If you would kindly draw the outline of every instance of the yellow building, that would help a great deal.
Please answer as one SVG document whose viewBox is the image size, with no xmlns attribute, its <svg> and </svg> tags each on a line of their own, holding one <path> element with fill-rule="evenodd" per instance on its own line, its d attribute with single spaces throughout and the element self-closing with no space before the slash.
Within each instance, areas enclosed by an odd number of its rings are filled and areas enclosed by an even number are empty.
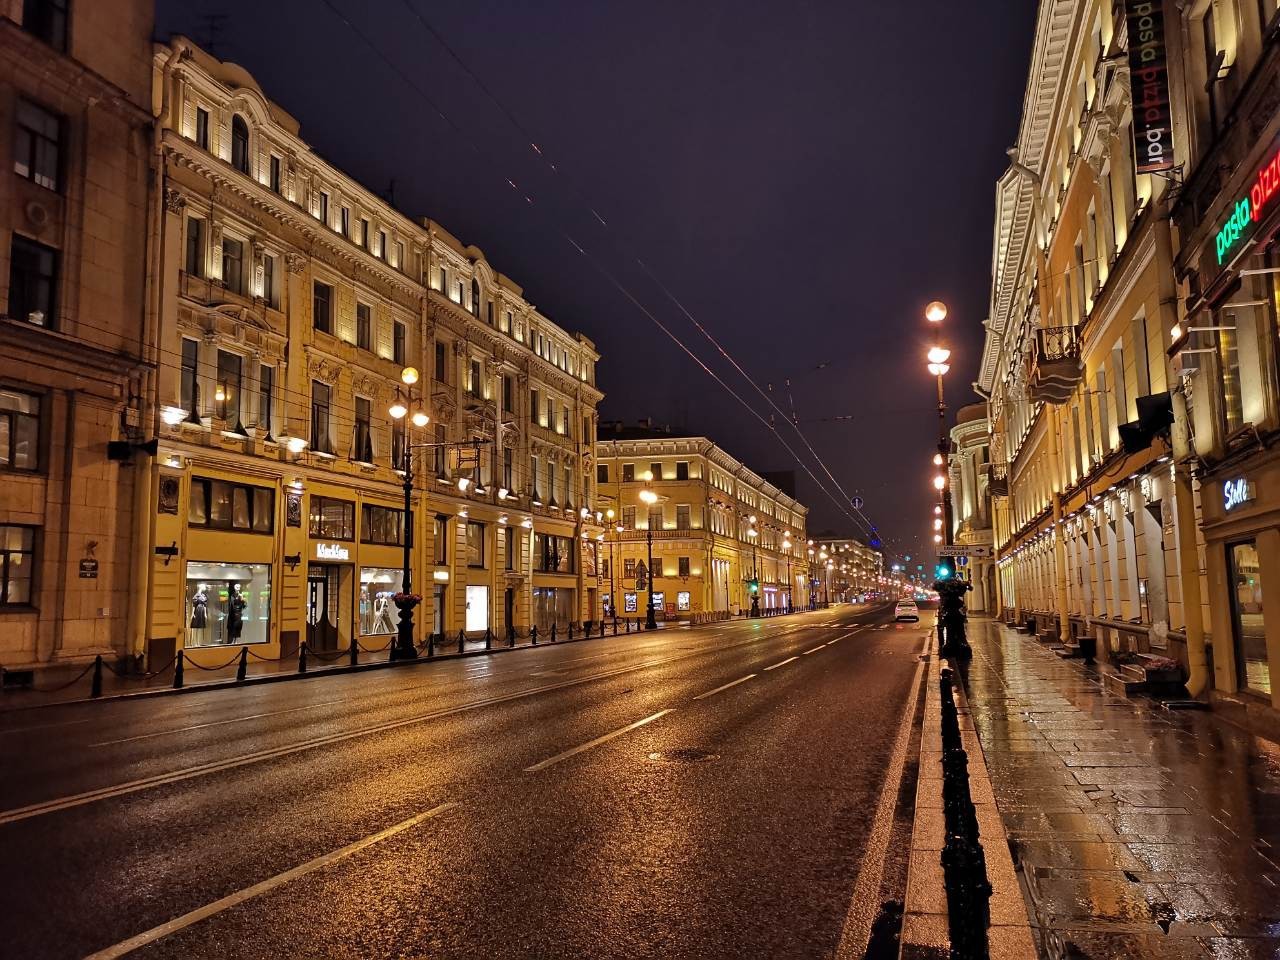
<svg viewBox="0 0 1280 960">
<path fill-rule="evenodd" d="M 159 318 L 158 379 L 152 419 L 161 442 L 153 487 L 140 527 L 155 551 L 136 582 L 145 614 L 133 650 L 162 665 L 180 648 L 204 662 L 225 662 L 229 645 L 252 644 L 260 657 L 290 656 L 304 640 L 316 652 L 385 647 L 395 630 L 406 530 L 403 483 L 406 447 L 413 464 L 412 589 L 421 596 L 415 639 L 543 628 L 599 618 L 593 552 L 579 547 L 598 531 L 580 511 L 594 500 L 595 350 L 590 340 L 561 329 L 525 301 L 520 287 L 433 221 L 413 221 L 316 155 L 300 136 L 298 123 L 240 67 L 214 59 L 182 37 L 153 51 L 158 160 L 152 294 Z M 410 385 L 401 374 L 407 366 L 418 374 Z"/>
<path fill-rule="evenodd" d="M 884 571 L 883 554 L 853 538 L 828 536 L 823 534 L 808 542 L 806 553 L 810 562 L 815 601 L 820 604 L 847 602 L 857 602 L 871 592 L 885 592 L 889 584 Z"/>
<path fill-rule="evenodd" d="M 951 452 L 949 459 L 949 487 L 951 494 L 952 544 L 969 548 L 970 554 L 956 558 L 956 575 L 970 582 L 972 590 L 964 599 L 968 613 L 991 615 L 995 609 L 995 566 L 992 554 L 993 539 L 990 496 L 988 492 L 990 431 L 985 404 L 971 404 L 960 409 L 956 416 L 956 425 L 950 430 Z"/>
<path fill-rule="evenodd" d="M 991 462 L 989 469 L 1000 602 L 1006 616 L 1067 644 L 1093 636 L 1104 659 L 1123 651 L 1177 657 L 1195 677 L 1204 660 L 1203 608 L 1198 567 L 1193 484 L 1188 470 L 1171 462 L 1169 372 L 1165 354 L 1177 316 L 1169 212 L 1171 176 L 1147 171 L 1149 150 L 1135 156 L 1133 102 L 1124 7 L 1104 0 L 1041 0 L 1017 146 L 1009 152 L 1013 163 L 997 184 L 992 296 L 978 390 L 990 398 Z"/>
<path fill-rule="evenodd" d="M 753 580 L 758 586 L 758 608 L 762 614 L 810 605 L 805 530 L 807 507 L 736 460 L 707 437 L 675 437 L 646 425 L 631 429 L 615 423 L 602 425 L 597 443 L 597 483 L 599 506 L 614 512 L 608 534 L 599 542 L 602 592 L 607 602 L 616 597 L 618 617 L 644 618 L 651 588 L 658 615 L 674 619 L 696 619 L 751 613 Z M 640 495 L 645 490 L 657 495 L 652 505 Z"/>
<path fill-rule="evenodd" d="M 144 273 L 151 136 L 149 59 L 154 5 L 146 0 L 101 0 L 93 3 L 11 2 L 0 5 L 0 93 L 6 125 L 0 144 L 0 303 L 4 303 L 0 324 L 0 673 L 20 682 L 37 670 L 124 653 L 130 622 L 130 582 L 147 546 L 135 540 L 131 522 L 150 460 L 146 443 L 156 435 L 141 419 L 140 401 L 151 379 Z"/>
</svg>

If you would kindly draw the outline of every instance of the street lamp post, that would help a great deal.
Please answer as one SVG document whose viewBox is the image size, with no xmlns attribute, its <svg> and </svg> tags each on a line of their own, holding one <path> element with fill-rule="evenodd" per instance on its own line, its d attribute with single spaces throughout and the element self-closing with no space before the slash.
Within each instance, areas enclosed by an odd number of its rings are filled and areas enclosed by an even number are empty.
<svg viewBox="0 0 1280 960">
<path fill-rule="evenodd" d="M 791 543 L 789 537 L 789 533 L 784 534 L 782 546 L 784 553 L 787 581 L 786 604 L 786 612 L 789 614 L 794 612 L 794 608 L 792 596 L 793 585 L 791 581 L 790 568 L 790 559 Z"/>
<path fill-rule="evenodd" d="M 749 518 L 750 525 L 747 531 L 747 535 L 752 545 L 752 574 L 751 581 L 753 585 L 753 590 L 751 597 L 750 617 L 760 617 L 759 592 L 760 592 L 757 561 L 757 542 L 758 532 L 755 526 L 757 518 L 752 514 Z"/>
<path fill-rule="evenodd" d="M 657 626 L 654 603 L 654 590 L 656 582 L 656 576 L 653 564 L 652 511 L 651 509 L 646 524 L 646 542 L 647 546 L 649 586 L 647 594 L 646 623 L 646 629 L 655 630 Z M 639 494 L 640 499 L 650 508 L 658 502 L 660 498 L 654 491 L 647 489 L 642 489 Z"/>
<path fill-rule="evenodd" d="M 412 573 L 413 523 L 412 496 L 414 478 L 412 456 L 413 445 L 407 431 L 404 435 L 402 456 L 404 501 L 402 539 L 403 543 L 402 588 L 400 594 L 393 599 L 399 614 L 396 637 L 389 651 L 389 659 L 393 661 L 417 659 L 417 650 L 414 640 L 414 609 L 421 600 L 413 592 Z M 409 413 L 409 405 L 414 403 L 414 385 L 418 382 L 419 374 L 415 367 L 404 367 L 400 378 L 406 389 L 408 404 L 400 397 L 399 387 L 388 412 L 395 422 L 402 421 Z M 420 405 L 416 405 L 410 419 L 414 427 L 423 428 L 429 423 L 429 417 Z"/>
</svg>

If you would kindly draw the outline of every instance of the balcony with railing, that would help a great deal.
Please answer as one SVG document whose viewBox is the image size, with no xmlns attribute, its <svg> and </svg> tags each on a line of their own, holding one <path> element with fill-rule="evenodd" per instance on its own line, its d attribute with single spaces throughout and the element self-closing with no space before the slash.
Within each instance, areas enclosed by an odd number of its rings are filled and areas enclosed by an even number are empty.
<svg viewBox="0 0 1280 960">
<path fill-rule="evenodd" d="M 991 463 L 987 465 L 988 475 L 988 493 L 994 497 L 1009 497 L 1008 463 Z"/>
<path fill-rule="evenodd" d="M 1075 391 L 1084 378 L 1084 368 L 1080 353 L 1080 343 L 1077 326 L 1042 328 L 1036 330 L 1029 382 L 1029 391 L 1032 400 L 1059 405 L 1065 403 Z"/>
</svg>

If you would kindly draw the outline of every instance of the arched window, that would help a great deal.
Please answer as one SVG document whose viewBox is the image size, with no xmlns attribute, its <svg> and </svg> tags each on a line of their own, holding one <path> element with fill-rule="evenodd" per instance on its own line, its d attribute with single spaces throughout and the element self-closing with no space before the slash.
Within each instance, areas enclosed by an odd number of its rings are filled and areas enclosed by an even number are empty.
<svg viewBox="0 0 1280 960">
<path fill-rule="evenodd" d="M 237 114 L 233 117 L 231 130 L 232 144 L 232 163 L 235 168 L 245 174 L 249 174 L 249 133 L 247 124 L 243 117 Z"/>
<path fill-rule="evenodd" d="M 473 277 L 471 285 L 471 298 L 470 305 L 473 315 L 479 316 L 480 306 L 480 288 L 477 280 Z"/>
</svg>

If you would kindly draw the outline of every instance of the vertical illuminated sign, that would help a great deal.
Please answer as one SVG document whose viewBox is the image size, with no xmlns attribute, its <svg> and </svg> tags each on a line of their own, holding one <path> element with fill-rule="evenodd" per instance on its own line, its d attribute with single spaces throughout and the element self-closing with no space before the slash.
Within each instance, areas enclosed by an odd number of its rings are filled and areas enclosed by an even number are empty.
<svg viewBox="0 0 1280 960">
<path fill-rule="evenodd" d="M 1174 165 L 1174 157 L 1163 11 L 1160 0 L 1125 0 L 1133 107 L 1133 135 L 1136 172 L 1141 174 L 1170 170 Z"/>
</svg>

